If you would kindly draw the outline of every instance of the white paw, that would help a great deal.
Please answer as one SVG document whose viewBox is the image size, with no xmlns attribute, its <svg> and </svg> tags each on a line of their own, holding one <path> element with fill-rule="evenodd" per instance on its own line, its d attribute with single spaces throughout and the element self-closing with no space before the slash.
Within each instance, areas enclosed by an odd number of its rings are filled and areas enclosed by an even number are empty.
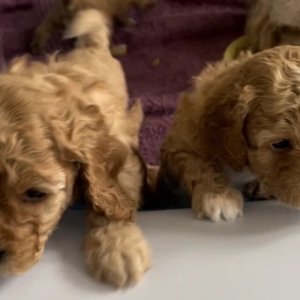
<svg viewBox="0 0 300 300">
<path fill-rule="evenodd" d="M 215 222 L 222 220 L 220 219 L 229 220 L 234 220 L 238 217 L 243 215 L 243 198 L 241 194 L 237 191 L 233 190 L 227 190 L 223 193 L 219 194 L 205 194 L 200 197 L 196 195 L 193 199 L 192 208 L 194 213 L 197 218 L 207 218 Z"/>
<path fill-rule="evenodd" d="M 150 248 L 147 242 L 144 238 L 139 228 L 133 223 L 115 222 L 111 222 L 104 228 L 92 228 L 88 234 L 85 245 L 85 257 L 88 268 L 93 276 L 100 281 L 111 284 L 116 287 L 124 287 L 134 285 L 142 278 L 144 273 L 150 268 L 151 254 Z"/>
</svg>

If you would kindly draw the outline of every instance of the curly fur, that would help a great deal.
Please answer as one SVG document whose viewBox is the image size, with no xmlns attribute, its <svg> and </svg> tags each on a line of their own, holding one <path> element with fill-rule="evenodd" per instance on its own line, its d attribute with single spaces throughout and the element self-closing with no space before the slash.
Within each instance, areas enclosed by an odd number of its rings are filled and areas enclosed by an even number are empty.
<svg viewBox="0 0 300 300">
<path fill-rule="evenodd" d="M 261 190 L 264 194 L 273 195 L 289 205 L 300 208 L 300 192 L 298 187 L 300 162 L 299 146 L 300 106 L 300 48 L 295 46 L 281 46 L 252 55 L 245 55 L 238 60 L 230 63 L 221 62 L 206 68 L 200 75 L 195 78 L 194 87 L 189 91 L 183 94 L 171 129 L 161 149 L 161 164 L 160 178 L 165 174 L 170 174 L 180 182 L 192 199 L 192 208 L 195 215 L 199 217 L 207 217 L 217 222 L 220 218 L 233 219 L 242 214 L 243 203 L 241 194 L 230 185 L 225 170 L 226 165 L 239 172 L 247 167 L 255 174 L 263 186 Z M 281 150 L 277 150 L 271 145 L 282 140 L 289 141 L 289 146 Z"/>
<path fill-rule="evenodd" d="M 41 258 L 46 241 L 66 209 L 77 195 L 83 195 L 88 201 L 91 212 L 89 219 L 104 219 L 106 223 L 89 229 L 98 232 L 96 236 L 90 231 L 86 240 L 98 247 L 102 240 L 107 241 L 98 249 L 93 249 L 92 245 L 86 247 L 87 262 L 94 270 L 103 266 L 100 256 L 101 250 L 115 253 L 110 260 L 117 259 L 111 266 L 114 276 L 110 275 L 105 280 L 118 286 L 123 285 L 119 278 L 118 272 L 128 272 L 126 283 L 137 280 L 147 268 L 142 268 L 143 262 L 139 262 L 139 270 L 134 271 L 134 261 L 139 259 L 135 245 L 123 240 L 128 235 L 137 236 L 145 252 L 145 265 L 149 266 L 148 248 L 137 228 L 132 222 L 141 200 L 141 192 L 144 175 L 140 157 L 136 153 L 138 142 L 138 133 L 143 117 L 139 101 L 131 110 L 127 111 L 128 97 L 124 76 L 120 63 L 111 56 L 107 43 L 103 42 L 107 36 L 106 17 L 97 11 L 97 27 L 79 37 L 81 47 L 63 56 L 51 56 L 46 63 L 32 62 L 26 57 L 21 57 L 14 60 L 6 73 L 0 75 L 0 179 L 0 250 L 6 251 L 0 262 L 0 274 L 17 274 L 26 270 Z M 115 271 L 116 265 L 123 264 L 117 253 L 121 256 L 125 253 L 132 265 L 125 265 Z M 33 189 L 46 194 L 41 199 L 28 196 L 28 191 Z M 95 12 L 88 10 L 83 13 L 95 18 Z M 110 274 L 110 265 L 100 272 Z M 100 253 L 96 257 L 91 253 Z M 115 239 L 122 241 L 115 244 Z M 121 244 L 126 243 L 126 249 Z M 96 43 L 97 38 L 101 39 Z"/>
</svg>

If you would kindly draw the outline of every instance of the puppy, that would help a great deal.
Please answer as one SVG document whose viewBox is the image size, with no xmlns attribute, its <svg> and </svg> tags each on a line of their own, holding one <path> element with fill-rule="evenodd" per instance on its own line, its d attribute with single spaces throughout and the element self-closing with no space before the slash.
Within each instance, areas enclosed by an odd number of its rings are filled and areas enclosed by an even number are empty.
<svg viewBox="0 0 300 300">
<path fill-rule="evenodd" d="M 182 95 L 172 127 L 161 148 L 161 167 L 159 179 L 169 176 L 180 184 L 191 198 L 193 212 L 197 218 L 205 217 L 214 221 L 235 219 L 243 214 L 243 198 L 241 193 L 230 186 L 225 170 L 226 166 L 236 171 L 241 171 L 248 167 L 257 178 L 256 187 L 251 186 L 257 197 L 275 196 L 290 206 L 300 208 L 300 87 L 300 46 L 281 46 L 252 55 L 246 55 L 235 61 L 228 63 L 222 62 L 208 67 L 195 79 L 193 88 Z"/>
<path fill-rule="evenodd" d="M 141 232 L 134 222 L 134 217 L 141 200 L 142 183 L 145 177 L 143 164 L 136 150 L 138 143 L 138 131 L 143 118 L 141 107 L 138 102 L 131 110 L 127 111 L 128 95 L 123 72 L 119 62 L 112 57 L 109 48 L 109 31 L 106 16 L 95 10 L 81 10 L 75 17 L 68 31 L 78 38 L 80 47 L 63 56 L 52 56 L 47 63 L 31 62 L 25 57 L 17 58 L 5 73 L 0 76 L 0 204 L 0 275 L 14 275 L 24 272 L 38 261 L 44 252 L 45 244 L 61 217 L 76 195 L 81 195 L 87 200 L 89 212 L 84 254 L 88 269 L 96 279 L 121 287 L 136 283 L 150 266 L 150 249 Z"/>
<path fill-rule="evenodd" d="M 144 10 L 154 4 L 154 0 L 57 0 L 56 4 L 53 7 L 42 23 L 37 29 L 34 36 L 31 47 L 33 52 L 37 54 L 43 53 L 46 44 L 52 34 L 59 30 L 64 30 L 73 18 L 80 10 L 89 9 L 95 9 L 100 11 L 106 15 L 110 27 L 115 20 L 126 26 L 134 25 L 134 20 L 129 17 L 129 10 L 135 6 L 142 10 Z M 111 49 L 114 55 L 122 54 L 120 51 L 122 45 L 114 45 Z M 71 36 L 66 36 L 64 37 L 68 38 Z"/>
<path fill-rule="evenodd" d="M 248 3 L 249 7 L 245 33 L 249 45 L 253 51 L 259 51 L 279 45 L 300 45 L 300 2 L 297 0 L 249 0 Z"/>
</svg>

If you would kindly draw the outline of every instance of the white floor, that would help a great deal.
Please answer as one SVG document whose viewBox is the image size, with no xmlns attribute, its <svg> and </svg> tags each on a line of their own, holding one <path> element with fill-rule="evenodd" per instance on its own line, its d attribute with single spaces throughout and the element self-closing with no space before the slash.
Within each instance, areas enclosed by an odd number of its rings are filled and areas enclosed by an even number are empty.
<svg viewBox="0 0 300 300">
<path fill-rule="evenodd" d="M 279 300 L 299 299 L 300 295 L 300 212 L 286 208 L 274 202 L 261 202 L 246 205 L 244 218 L 235 223 L 223 223 L 217 224 L 193 219 L 189 210 L 140 213 L 139 222 L 152 245 L 154 254 L 153 268 L 138 286 L 126 291 L 114 291 L 106 286 L 93 281 L 84 271 L 80 247 L 83 234 L 83 211 L 74 211 L 68 214 L 49 243 L 43 260 L 28 273 L 20 277 L 0 281 L 0 300 L 92 300 L 96 299 L 151 300 L 187 300 L 194 299 L 217 300 L 235 299 L 240 300 L 265 299 Z"/>
</svg>

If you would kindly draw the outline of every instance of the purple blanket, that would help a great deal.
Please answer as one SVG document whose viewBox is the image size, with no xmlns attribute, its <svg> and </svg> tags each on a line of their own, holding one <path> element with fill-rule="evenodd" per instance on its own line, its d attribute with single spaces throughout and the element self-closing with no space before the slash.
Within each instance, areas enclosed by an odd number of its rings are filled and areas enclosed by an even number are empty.
<svg viewBox="0 0 300 300">
<path fill-rule="evenodd" d="M 141 135 L 141 152 L 148 162 L 153 164 L 158 162 L 159 148 L 169 126 L 176 106 L 179 93 L 188 87 L 191 81 L 191 76 L 196 75 L 206 63 L 220 59 L 228 43 L 242 33 L 244 24 L 246 0 L 158 0 L 158 5 L 150 11 L 138 17 L 139 25 L 134 28 L 120 29 L 117 35 L 118 40 L 128 44 L 128 54 L 121 59 L 127 76 L 130 94 L 132 99 L 141 98 L 146 116 Z M 0 0 L 0 68 L 5 66 L 8 60 L 15 56 L 28 51 L 34 29 L 40 22 L 50 6 L 56 0 Z M 55 39 L 49 46 L 50 51 L 57 49 L 60 45 Z"/>
</svg>

